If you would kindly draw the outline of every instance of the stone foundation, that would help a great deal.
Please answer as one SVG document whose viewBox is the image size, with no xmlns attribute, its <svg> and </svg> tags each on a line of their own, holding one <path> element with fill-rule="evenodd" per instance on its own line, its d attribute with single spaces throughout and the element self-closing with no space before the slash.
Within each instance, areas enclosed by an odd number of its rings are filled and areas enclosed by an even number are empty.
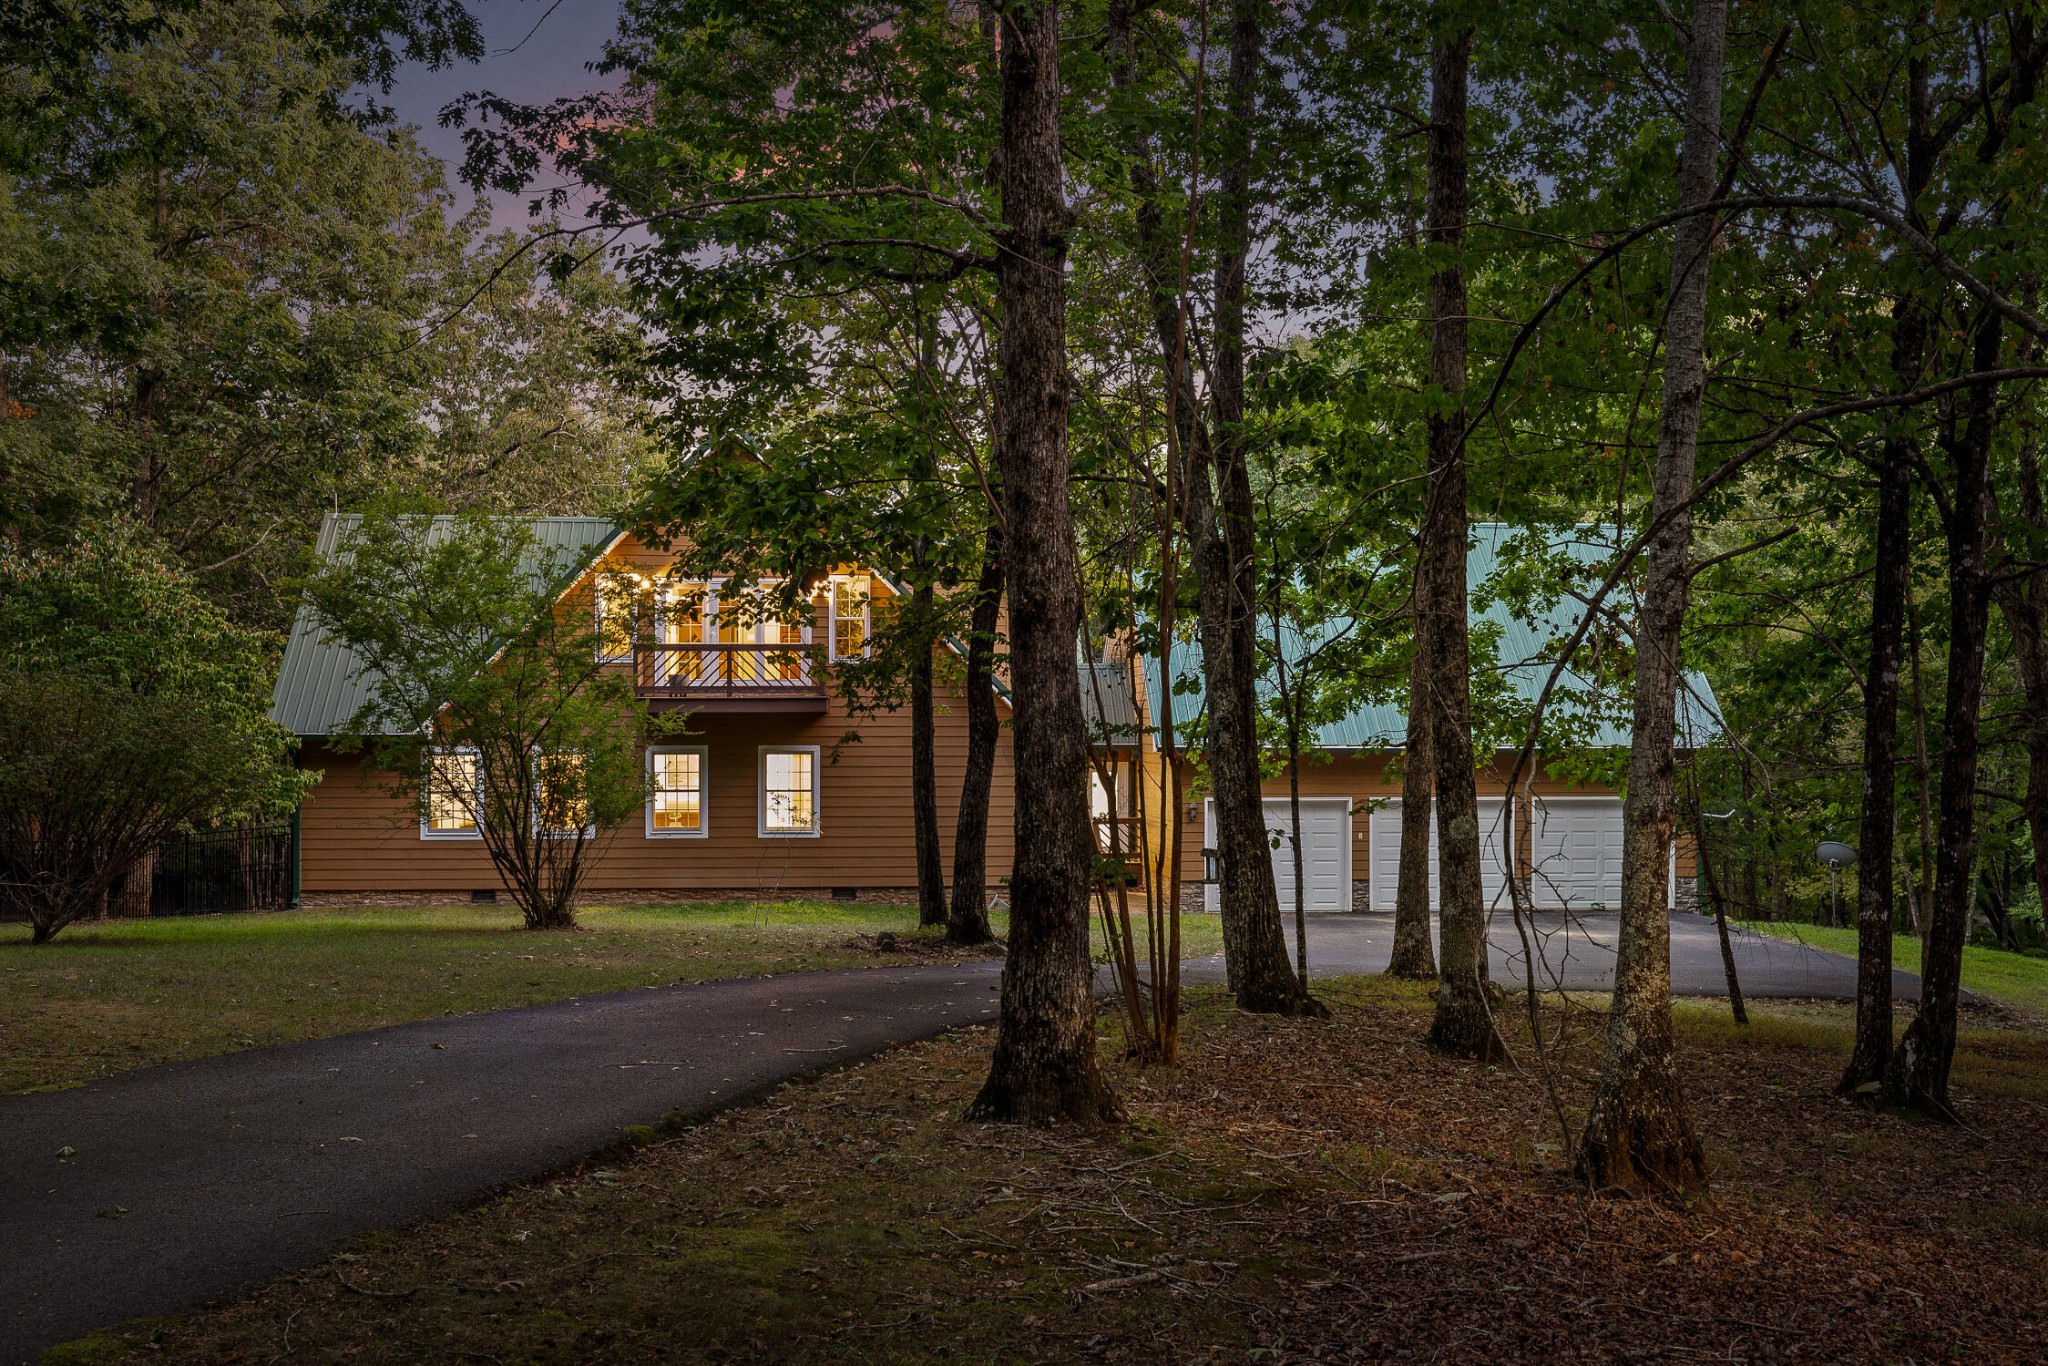
<svg viewBox="0 0 2048 1366">
<path fill-rule="evenodd" d="M 1697 914 L 1705 913 L 1705 909 L 1701 904 L 1697 877 L 1677 877 L 1675 883 L 1674 904 L 1672 908 L 1675 912 Z"/>
</svg>

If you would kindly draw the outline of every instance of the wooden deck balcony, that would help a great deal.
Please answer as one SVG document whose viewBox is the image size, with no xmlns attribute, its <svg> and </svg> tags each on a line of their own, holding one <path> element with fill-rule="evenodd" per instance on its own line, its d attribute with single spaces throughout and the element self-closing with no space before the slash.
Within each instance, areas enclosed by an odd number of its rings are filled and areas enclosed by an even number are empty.
<svg viewBox="0 0 2048 1366">
<path fill-rule="evenodd" d="M 823 713 L 827 708 L 827 695 L 815 655 L 816 647 L 797 643 L 722 643 L 636 645 L 634 661 L 637 694 L 657 710 L 686 707 L 698 711 Z"/>
</svg>

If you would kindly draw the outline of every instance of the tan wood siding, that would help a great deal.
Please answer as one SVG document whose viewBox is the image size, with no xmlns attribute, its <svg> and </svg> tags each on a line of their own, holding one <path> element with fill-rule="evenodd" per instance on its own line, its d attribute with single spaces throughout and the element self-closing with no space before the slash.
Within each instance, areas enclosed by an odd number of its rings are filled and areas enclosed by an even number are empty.
<svg viewBox="0 0 2048 1366">
<path fill-rule="evenodd" d="M 715 713 L 695 718 L 690 735 L 662 741 L 708 747 L 707 835 L 699 839 L 647 838 L 639 817 L 604 837 L 584 886 L 590 889 L 678 889 L 813 890 L 832 887 L 910 887 L 916 882 L 910 793 L 908 711 L 853 719 L 837 699 L 824 717 Z M 421 839 L 415 805 L 388 791 L 389 775 L 367 772 L 361 760 L 316 744 L 307 747 L 304 763 L 326 774 L 305 800 L 302 816 L 302 885 L 307 892 L 452 892 L 495 887 L 498 881 L 479 840 Z M 815 838 L 760 837 L 757 833 L 758 747 L 785 744 L 821 747 L 820 834 Z M 941 841 L 948 868 L 966 745 L 964 701 L 956 689 L 942 689 L 937 725 Z M 1008 730 L 1004 730 L 991 797 L 988 868 L 991 885 L 1011 871 L 1013 785 Z M 832 763 L 832 747 L 851 729 L 862 739 L 840 746 Z"/>
<path fill-rule="evenodd" d="M 663 737 L 660 743 L 704 745 L 708 751 L 707 835 L 700 839 L 648 838 L 641 817 L 603 835 L 585 885 L 590 890 L 681 890 L 812 891 L 834 887 L 909 887 L 915 884 L 914 831 L 910 806 L 910 727 L 908 709 L 855 718 L 836 694 L 822 716 L 706 712 L 693 717 L 688 734 Z M 462 894 L 499 885 L 480 840 L 422 839 L 413 800 L 390 792 L 390 776 L 368 771 L 362 760 L 315 741 L 303 752 L 304 765 L 326 775 L 307 797 L 302 810 L 302 886 L 306 892 L 413 892 Z M 816 745 L 822 750 L 818 837 L 760 837 L 757 829 L 759 748 L 765 745 Z M 937 751 L 943 860 L 948 868 L 966 747 L 965 699 L 958 685 L 938 688 Z M 1000 741 L 989 814 L 988 874 L 992 888 L 1011 871 L 1013 787 L 1008 728 Z M 628 537 L 600 562 L 608 570 L 632 569 L 653 580 L 671 558 Z M 588 576 L 563 598 L 562 610 L 592 611 Z M 822 646 L 827 622 L 820 606 L 813 638 Z M 877 579 L 876 596 L 889 592 Z"/>
</svg>

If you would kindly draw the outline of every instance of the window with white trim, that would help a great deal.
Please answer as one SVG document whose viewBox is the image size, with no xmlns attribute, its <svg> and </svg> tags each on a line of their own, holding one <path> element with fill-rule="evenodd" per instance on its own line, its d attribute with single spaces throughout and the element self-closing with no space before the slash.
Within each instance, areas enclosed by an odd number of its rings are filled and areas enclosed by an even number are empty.
<svg viewBox="0 0 2048 1366">
<path fill-rule="evenodd" d="M 481 838 L 482 776 L 480 757 L 476 749 L 466 748 L 429 750 L 423 784 L 421 838 Z"/>
<path fill-rule="evenodd" d="M 589 803 L 586 787 L 587 765 L 586 755 L 571 751 L 535 755 L 534 827 L 540 834 L 566 837 L 590 832 Z"/>
<path fill-rule="evenodd" d="M 702 838 L 707 834 L 708 782 L 708 751 L 703 747 L 651 747 L 648 752 L 650 787 L 645 829 L 648 838 Z"/>
<path fill-rule="evenodd" d="M 597 639 L 597 661 L 604 663 L 632 662 L 634 655 L 638 578 L 634 575 L 600 569 L 593 576 L 594 628 Z"/>
<path fill-rule="evenodd" d="M 819 832 L 820 751 L 818 746 L 766 747 L 760 749 L 760 772 L 759 835 L 763 837 L 795 837 L 816 836 Z"/>
<path fill-rule="evenodd" d="M 828 602 L 831 655 L 832 659 L 864 657 L 872 625 L 871 581 L 868 575 L 834 575 L 828 581 Z"/>
</svg>

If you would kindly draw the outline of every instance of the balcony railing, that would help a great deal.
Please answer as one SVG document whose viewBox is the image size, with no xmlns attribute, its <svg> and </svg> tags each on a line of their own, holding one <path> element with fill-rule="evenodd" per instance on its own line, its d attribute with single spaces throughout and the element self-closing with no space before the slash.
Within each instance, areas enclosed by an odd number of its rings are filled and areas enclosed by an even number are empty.
<svg viewBox="0 0 2048 1366">
<path fill-rule="evenodd" d="M 822 681 L 814 674 L 814 647 L 797 643 L 706 643 L 698 644 L 640 644 L 635 651 L 636 689 L 643 698 L 676 702 L 821 706 L 826 696 Z"/>
<path fill-rule="evenodd" d="M 1107 858 L 1121 857 L 1128 873 L 1135 877 L 1141 875 L 1143 870 L 1143 856 L 1141 850 L 1140 819 L 1134 816 L 1112 817 L 1097 814 L 1093 819 L 1097 851 L 1100 856 Z"/>
</svg>

